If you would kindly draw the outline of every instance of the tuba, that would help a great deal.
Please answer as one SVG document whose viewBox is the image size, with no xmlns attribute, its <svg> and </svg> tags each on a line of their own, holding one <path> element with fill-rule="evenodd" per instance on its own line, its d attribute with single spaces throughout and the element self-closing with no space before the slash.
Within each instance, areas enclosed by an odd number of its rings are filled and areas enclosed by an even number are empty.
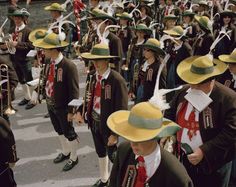
<svg viewBox="0 0 236 187">
<path fill-rule="evenodd" d="M 0 99 L 1 109 L 0 107 L 1 112 L 1 116 L 6 115 L 10 115 L 15 114 L 16 111 L 13 108 L 11 104 L 11 91 L 10 84 L 9 73 L 8 66 L 5 64 L 1 64 L 0 67 Z M 4 106 L 5 94 L 7 98 L 7 107 L 5 108 Z M 6 86 L 3 85 L 7 84 L 6 85 Z"/>
</svg>

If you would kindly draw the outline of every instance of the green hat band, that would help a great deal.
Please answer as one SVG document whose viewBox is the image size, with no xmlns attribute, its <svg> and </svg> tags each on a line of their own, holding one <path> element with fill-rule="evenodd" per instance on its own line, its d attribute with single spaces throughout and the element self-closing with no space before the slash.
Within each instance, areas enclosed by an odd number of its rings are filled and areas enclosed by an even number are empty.
<svg viewBox="0 0 236 187">
<path fill-rule="evenodd" d="M 107 56 L 111 55 L 110 54 L 109 49 L 101 48 L 93 48 L 91 52 L 92 55 Z"/>
<path fill-rule="evenodd" d="M 35 37 L 36 39 L 40 39 L 45 37 L 45 33 L 41 31 L 39 31 L 35 33 Z"/>
<path fill-rule="evenodd" d="M 59 39 L 55 40 L 56 39 L 52 39 L 48 37 L 45 37 L 43 40 L 44 42 L 48 44 L 57 46 L 61 45 L 61 43 Z"/>
<path fill-rule="evenodd" d="M 130 114 L 128 119 L 128 123 L 129 123 L 133 126 L 139 128 L 150 129 L 154 129 L 161 128 L 163 120 L 163 118 L 157 119 L 146 119 L 142 117 L 137 116 L 131 113 Z"/>
<path fill-rule="evenodd" d="M 192 73 L 199 74 L 203 75 L 212 73 L 214 70 L 214 66 L 202 68 L 203 67 L 199 67 L 192 65 L 190 70 Z"/>
</svg>

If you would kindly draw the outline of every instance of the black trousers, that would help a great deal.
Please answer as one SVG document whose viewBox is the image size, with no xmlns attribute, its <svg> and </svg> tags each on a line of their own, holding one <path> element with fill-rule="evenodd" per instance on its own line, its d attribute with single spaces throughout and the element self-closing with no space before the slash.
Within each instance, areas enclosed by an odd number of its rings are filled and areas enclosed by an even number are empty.
<svg viewBox="0 0 236 187">
<path fill-rule="evenodd" d="M 50 118 L 53 125 L 54 129 L 58 134 L 59 135 L 63 135 L 70 141 L 72 141 L 76 139 L 78 135 L 76 133 L 74 129 L 73 124 L 72 122 L 68 122 L 67 120 L 67 116 L 68 112 L 67 109 L 63 108 L 55 108 L 55 106 L 53 105 L 49 105 L 47 102 L 47 106 Z"/>
<path fill-rule="evenodd" d="M 1 165 L 0 168 L 0 186 L 5 187 L 16 187 L 16 183 L 14 179 L 13 171 L 12 170 L 8 165 L 9 164 L 3 164 L 5 165 Z"/>
<path fill-rule="evenodd" d="M 183 160 L 183 164 L 185 167 L 188 173 L 194 184 L 194 187 L 211 187 L 209 186 L 216 187 L 228 187 L 230 177 L 232 162 L 229 162 L 219 169 L 209 174 L 210 173 L 205 172 L 204 168 L 199 165 L 194 166 L 188 161 L 186 157 Z"/>
<path fill-rule="evenodd" d="M 18 79 L 21 84 L 24 84 L 29 81 L 33 80 L 32 73 L 32 69 L 31 71 L 32 66 L 30 62 L 13 62 L 13 65 L 17 75 Z"/>
<path fill-rule="evenodd" d="M 111 162 L 113 162 L 115 158 L 115 154 L 117 149 L 117 146 L 115 145 L 111 146 L 107 146 L 109 136 L 110 136 L 107 129 L 106 124 L 102 124 L 98 121 L 93 121 L 91 125 L 90 123 L 91 131 L 95 147 L 96 152 L 99 158 L 102 158 L 108 155 L 109 158 Z"/>
</svg>

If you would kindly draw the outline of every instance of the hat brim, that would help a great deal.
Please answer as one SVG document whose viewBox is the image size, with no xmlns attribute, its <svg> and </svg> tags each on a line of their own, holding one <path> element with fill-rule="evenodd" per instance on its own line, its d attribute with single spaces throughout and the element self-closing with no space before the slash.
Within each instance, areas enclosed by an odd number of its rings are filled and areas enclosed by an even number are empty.
<svg viewBox="0 0 236 187">
<path fill-rule="evenodd" d="M 211 30 L 207 25 L 203 24 L 200 20 L 201 16 L 195 15 L 194 18 L 200 25 L 209 31 L 211 31 Z"/>
<path fill-rule="evenodd" d="M 116 13 L 116 17 L 120 19 L 128 20 L 129 21 L 133 21 L 133 18 L 127 17 L 117 14 Z"/>
<path fill-rule="evenodd" d="M 106 20 L 107 19 L 113 22 L 113 23 L 117 23 L 117 20 L 115 18 L 108 16 L 93 16 L 95 17 L 91 16 L 93 17 L 88 17 L 87 20 L 99 20 L 97 19 Z"/>
<path fill-rule="evenodd" d="M 228 16 L 232 17 L 232 18 L 236 16 L 236 13 L 235 12 L 223 11 L 225 12 L 221 12 L 220 15 L 221 17 Z"/>
<path fill-rule="evenodd" d="M 150 49 L 154 51 L 155 52 L 156 52 L 162 56 L 166 55 L 165 54 L 165 53 L 161 48 L 146 44 L 143 44 L 139 46 Z"/>
<path fill-rule="evenodd" d="M 220 55 L 218 58 L 222 61 L 228 63 L 236 64 L 236 59 L 230 58 L 230 55 Z"/>
<path fill-rule="evenodd" d="M 181 34 L 176 32 L 172 30 L 165 30 L 162 32 L 168 35 L 175 36 L 181 36 Z"/>
<path fill-rule="evenodd" d="M 82 58 L 90 60 L 94 60 L 105 59 L 109 59 L 120 58 L 117 56 L 110 56 L 98 55 L 94 55 L 90 53 L 82 53 L 81 56 Z"/>
<path fill-rule="evenodd" d="M 44 10 L 49 11 L 53 11 L 66 12 L 66 10 L 64 9 L 60 9 L 54 8 L 50 6 L 46 6 L 44 9 Z"/>
<path fill-rule="evenodd" d="M 190 57 L 184 60 L 178 65 L 177 69 L 177 73 L 181 79 L 190 84 L 198 84 L 210 78 L 221 74 L 225 72 L 227 68 L 227 65 L 219 60 L 215 59 L 213 61 L 214 65 L 215 64 L 213 72 L 208 74 L 198 74 L 192 73 L 190 69 L 191 69 L 192 62 L 197 58 L 199 58 L 199 56 L 193 56 L 195 57 Z"/>
<path fill-rule="evenodd" d="M 65 41 L 61 41 L 60 45 L 55 45 L 49 44 L 45 42 L 44 41 L 43 39 L 39 39 L 33 42 L 33 44 L 34 46 L 39 48 L 46 49 L 50 49 L 63 48 L 69 45 L 69 43 Z"/>
<path fill-rule="evenodd" d="M 140 142 L 150 140 L 156 138 L 161 138 L 163 137 L 172 135 L 176 133 L 180 128 L 177 124 L 171 121 L 167 121 L 167 120 L 162 123 L 162 127 L 157 129 L 151 129 L 137 128 L 131 125 L 128 121 L 130 111 L 121 111 L 123 110 L 115 112 L 108 117 L 107 122 L 108 127 L 115 133 L 121 136 L 130 141 L 135 142 Z"/>
<path fill-rule="evenodd" d="M 37 40 L 38 40 L 35 36 L 38 31 L 40 31 L 44 32 L 45 31 L 46 33 L 47 29 L 43 28 L 38 28 L 40 29 L 36 29 L 30 32 L 29 37 L 28 37 L 31 42 L 33 42 Z"/>
</svg>

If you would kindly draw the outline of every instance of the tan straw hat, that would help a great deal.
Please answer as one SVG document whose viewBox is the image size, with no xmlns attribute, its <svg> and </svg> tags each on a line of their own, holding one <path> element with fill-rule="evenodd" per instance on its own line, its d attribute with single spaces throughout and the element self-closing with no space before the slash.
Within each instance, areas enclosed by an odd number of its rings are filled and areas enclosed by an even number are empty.
<svg viewBox="0 0 236 187">
<path fill-rule="evenodd" d="M 107 123 L 108 127 L 115 133 L 121 136 L 130 141 L 135 142 L 140 142 L 150 140 L 156 138 L 160 138 L 172 135 L 176 133 L 180 128 L 177 124 L 167 119 L 163 118 L 163 115 L 160 109 L 154 107 L 151 103 L 147 102 L 142 102 L 135 105 L 130 111 L 122 110 L 112 113 L 108 118 Z"/>
<path fill-rule="evenodd" d="M 36 29 L 30 32 L 29 37 L 28 37 L 31 42 L 33 42 L 37 40 L 37 39 L 41 39 L 45 37 L 47 34 L 47 29 L 45 28 L 38 28 L 40 29 Z"/>
<path fill-rule="evenodd" d="M 177 73 L 181 79 L 190 84 L 198 84 L 210 78 L 221 74 L 225 72 L 227 68 L 227 65 L 219 60 L 215 59 L 213 59 L 213 56 L 208 54 L 209 55 L 201 56 L 196 56 L 190 57 L 182 61 L 177 67 Z"/>
<path fill-rule="evenodd" d="M 61 41 L 59 38 L 58 34 L 52 33 L 48 34 L 44 37 L 45 38 L 39 39 L 34 41 L 33 44 L 36 47 L 46 49 L 50 49 L 61 48 L 65 47 L 69 45 L 69 43 L 65 41 Z"/>
<path fill-rule="evenodd" d="M 234 50 L 231 54 L 227 55 L 220 55 L 218 58 L 222 61 L 228 63 L 236 64 L 236 49 L 234 49 Z"/>
</svg>

